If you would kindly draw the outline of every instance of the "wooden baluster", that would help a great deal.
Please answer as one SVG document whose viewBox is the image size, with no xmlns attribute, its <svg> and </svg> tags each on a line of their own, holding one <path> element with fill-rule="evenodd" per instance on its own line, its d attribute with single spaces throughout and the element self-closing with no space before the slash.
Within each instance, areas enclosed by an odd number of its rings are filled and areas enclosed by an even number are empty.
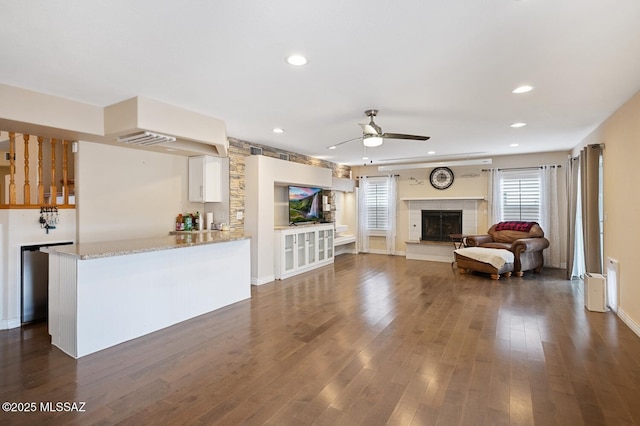
<svg viewBox="0 0 640 426">
<path fill-rule="evenodd" d="M 15 132 L 9 132 L 10 148 L 10 173 L 9 196 L 9 205 L 16 205 L 16 197 L 15 174 Z"/>
<path fill-rule="evenodd" d="M 63 171 L 62 169 L 63 177 L 63 182 L 64 202 L 65 206 L 69 204 L 68 176 L 68 148 L 69 140 L 63 140 Z"/>
<path fill-rule="evenodd" d="M 29 142 L 30 136 L 27 134 L 23 134 L 24 146 L 24 172 L 25 176 L 24 187 L 24 200 L 23 205 L 31 205 L 30 196 L 30 192 L 29 169 Z"/>
<path fill-rule="evenodd" d="M 50 199 L 50 204 L 55 205 L 57 202 L 57 196 L 56 173 L 56 144 L 57 140 L 53 138 L 51 140 L 51 176 Z"/>
<path fill-rule="evenodd" d="M 44 202 L 44 186 L 42 182 L 43 178 L 43 139 L 42 135 L 37 137 L 38 147 L 38 186 L 37 184 L 38 192 L 38 204 L 43 206 Z"/>
</svg>

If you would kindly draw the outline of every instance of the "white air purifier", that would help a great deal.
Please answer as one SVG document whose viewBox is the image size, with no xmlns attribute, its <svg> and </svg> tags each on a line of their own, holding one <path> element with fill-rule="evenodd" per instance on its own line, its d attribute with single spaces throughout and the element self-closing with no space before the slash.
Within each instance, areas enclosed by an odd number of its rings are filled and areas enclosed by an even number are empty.
<svg viewBox="0 0 640 426">
<path fill-rule="evenodd" d="M 606 301 L 606 279 L 602 274 L 594 273 L 586 273 L 584 281 L 584 300 L 585 306 L 589 311 L 602 312 L 607 312 Z"/>
</svg>

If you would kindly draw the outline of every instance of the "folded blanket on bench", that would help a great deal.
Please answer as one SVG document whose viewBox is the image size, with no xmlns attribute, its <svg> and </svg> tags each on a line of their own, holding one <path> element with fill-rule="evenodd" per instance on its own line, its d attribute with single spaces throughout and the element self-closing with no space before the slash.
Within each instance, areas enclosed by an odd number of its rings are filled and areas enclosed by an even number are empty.
<svg viewBox="0 0 640 426">
<path fill-rule="evenodd" d="M 479 247 L 468 247 L 454 250 L 458 254 L 477 261 L 490 264 L 491 265 L 498 269 L 502 268 L 505 263 L 514 263 L 514 255 L 511 251 L 503 249 L 499 249 Z"/>
</svg>

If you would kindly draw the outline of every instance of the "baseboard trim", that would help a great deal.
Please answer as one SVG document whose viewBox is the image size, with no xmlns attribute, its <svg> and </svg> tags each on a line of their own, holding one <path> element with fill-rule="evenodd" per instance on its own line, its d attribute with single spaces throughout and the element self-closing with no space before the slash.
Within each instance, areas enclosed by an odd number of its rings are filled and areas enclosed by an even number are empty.
<svg viewBox="0 0 640 426">
<path fill-rule="evenodd" d="M 5 320 L 0 320 L 0 330 L 18 328 L 21 326 L 21 322 L 19 318 L 13 318 L 15 319 Z"/>
<path fill-rule="evenodd" d="M 351 250 L 336 250 L 334 254 L 334 256 L 336 256 L 344 254 L 358 254 L 357 250 L 353 249 L 349 249 Z"/>
<path fill-rule="evenodd" d="M 640 324 L 636 323 L 631 317 L 624 312 L 624 310 L 619 307 L 618 306 L 617 314 L 622 321 L 639 337 L 640 337 Z"/>
<path fill-rule="evenodd" d="M 362 252 L 362 251 L 359 253 L 369 254 L 373 254 L 390 255 L 405 256 L 404 252 L 398 251 L 396 251 L 392 254 L 388 254 L 385 249 L 372 249 L 368 252 Z"/>
<path fill-rule="evenodd" d="M 251 280 L 251 285 L 253 285 L 257 286 L 269 283 L 275 281 L 275 275 L 270 275 L 270 276 L 255 278 L 257 277 L 252 277 Z"/>
</svg>

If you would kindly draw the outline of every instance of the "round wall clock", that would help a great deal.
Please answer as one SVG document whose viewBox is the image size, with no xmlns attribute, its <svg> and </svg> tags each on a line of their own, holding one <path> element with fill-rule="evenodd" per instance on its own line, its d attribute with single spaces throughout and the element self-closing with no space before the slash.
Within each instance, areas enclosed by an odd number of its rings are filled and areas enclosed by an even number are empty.
<svg viewBox="0 0 640 426">
<path fill-rule="evenodd" d="M 442 190 L 449 188 L 452 184 L 454 180 L 454 175 L 451 169 L 444 167 L 438 167 L 433 169 L 430 175 L 430 182 L 433 187 L 437 189 Z"/>
</svg>

